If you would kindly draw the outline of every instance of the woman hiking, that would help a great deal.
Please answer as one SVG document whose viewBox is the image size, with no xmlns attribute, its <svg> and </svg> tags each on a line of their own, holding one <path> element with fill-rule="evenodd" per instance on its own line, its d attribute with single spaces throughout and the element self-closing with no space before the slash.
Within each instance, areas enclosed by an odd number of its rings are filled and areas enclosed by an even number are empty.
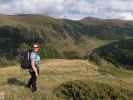
<svg viewBox="0 0 133 100">
<path fill-rule="evenodd" d="M 37 44 L 33 44 L 32 48 L 33 48 L 30 56 L 31 64 L 31 69 L 29 71 L 31 77 L 30 78 L 27 85 L 26 85 L 29 89 L 30 87 L 32 92 L 38 91 L 37 90 L 37 78 L 39 74 L 39 69 L 40 57 L 38 53 L 39 53 L 40 49 L 39 45 Z"/>
</svg>

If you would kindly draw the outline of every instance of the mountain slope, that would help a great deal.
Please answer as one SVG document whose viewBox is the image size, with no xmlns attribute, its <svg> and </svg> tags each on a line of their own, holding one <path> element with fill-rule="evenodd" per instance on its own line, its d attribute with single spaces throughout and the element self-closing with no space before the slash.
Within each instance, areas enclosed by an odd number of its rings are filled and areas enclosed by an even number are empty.
<svg viewBox="0 0 133 100">
<path fill-rule="evenodd" d="M 133 45 L 133 39 L 126 39 L 124 40 L 116 41 L 107 45 L 100 47 L 96 49 L 90 54 L 90 58 L 91 60 L 96 62 L 99 63 L 100 63 L 101 59 L 103 59 L 113 64 L 118 67 L 123 67 L 129 69 L 133 69 L 133 48 L 132 43 Z"/>
<path fill-rule="evenodd" d="M 21 49 L 22 48 L 28 47 L 34 42 L 40 42 L 43 48 L 41 52 L 42 56 L 42 57 L 59 58 L 84 58 L 88 52 L 88 51 L 92 51 L 95 48 L 113 40 L 116 40 L 126 38 L 132 38 L 133 36 L 132 31 L 133 33 L 133 22 L 117 20 L 106 20 L 94 18 L 86 18 L 82 20 L 76 20 L 78 21 L 63 19 L 57 19 L 46 16 L 40 15 L 16 15 L 12 16 L 2 15 L 0 17 L 0 45 L 4 45 L 0 50 L 0 54 L 5 60 L 5 56 L 11 60 L 17 53 L 17 51 Z"/>
<path fill-rule="evenodd" d="M 92 31 L 93 35 L 97 37 L 97 38 L 106 39 L 115 39 L 128 38 L 133 36 L 132 31 L 133 33 L 133 27 L 132 29 L 133 25 L 133 21 L 127 21 L 115 19 L 113 20 L 114 19 L 110 20 L 112 19 L 107 20 L 90 18 L 85 18 L 80 21 L 84 24 L 87 24 L 91 31 Z"/>
</svg>

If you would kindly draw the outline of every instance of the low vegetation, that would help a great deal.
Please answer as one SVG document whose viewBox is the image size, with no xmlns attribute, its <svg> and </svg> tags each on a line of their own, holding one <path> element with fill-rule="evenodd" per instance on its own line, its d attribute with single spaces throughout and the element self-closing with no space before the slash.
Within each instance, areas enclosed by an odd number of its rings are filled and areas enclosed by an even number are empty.
<svg viewBox="0 0 133 100">
<path fill-rule="evenodd" d="M 133 98 L 133 79 L 132 81 L 133 72 L 128 70 L 122 69 L 118 70 L 117 68 L 109 66 L 108 67 L 104 67 L 102 68 L 86 60 L 74 60 L 54 59 L 45 59 L 42 63 L 40 67 L 40 74 L 38 78 L 38 91 L 34 93 L 30 93 L 32 92 L 27 88 L 25 86 L 29 77 L 28 71 L 21 71 L 19 67 L 19 65 L 3 68 L 1 68 L 0 79 L 0 97 L 4 97 L 5 99 L 3 100 L 19 100 L 31 100 L 97 100 L 95 99 L 104 100 L 132 100 Z"/>
<path fill-rule="evenodd" d="M 125 40 L 116 41 L 112 43 L 108 44 L 96 49 L 91 53 L 93 54 L 90 54 L 89 59 L 97 63 L 97 64 L 101 64 L 103 59 L 104 60 L 105 60 L 113 64 L 117 67 L 122 67 L 128 69 L 133 69 L 132 67 L 133 65 L 133 49 L 132 45 L 133 43 L 133 39 L 123 39 Z"/>
<path fill-rule="evenodd" d="M 64 84 L 63 84 L 56 89 L 55 92 L 56 90 L 56 95 L 61 98 L 64 98 L 66 100 L 130 100 L 128 99 L 132 100 L 133 98 L 133 91 L 128 90 L 117 86 L 112 86 L 104 83 L 100 83 L 91 81 L 85 82 L 87 81 L 75 81 L 71 82 L 68 82 Z"/>
</svg>

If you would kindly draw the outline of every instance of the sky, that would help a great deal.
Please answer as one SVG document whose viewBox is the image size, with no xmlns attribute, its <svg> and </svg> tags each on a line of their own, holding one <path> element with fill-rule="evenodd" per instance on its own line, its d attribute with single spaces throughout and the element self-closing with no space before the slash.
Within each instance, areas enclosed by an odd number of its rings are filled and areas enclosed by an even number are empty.
<svg viewBox="0 0 133 100">
<path fill-rule="evenodd" d="M 14 15 L 15 14 L 42 14 L 50 16 L 57 18 L 65 18 L 77 20 L 77 19 L 81 19 L 88 16 L 100 18 L 107 19 L 118 19 L 129 20 L 133 20 L 133 0 L 0 0 L 0 14 Z"/>
</svg>

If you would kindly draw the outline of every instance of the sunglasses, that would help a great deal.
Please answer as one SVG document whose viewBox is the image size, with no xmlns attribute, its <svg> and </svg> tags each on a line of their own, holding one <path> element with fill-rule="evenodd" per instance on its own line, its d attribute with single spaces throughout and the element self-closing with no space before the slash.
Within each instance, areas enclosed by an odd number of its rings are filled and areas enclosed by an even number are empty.
<svg viewBox="0 0 133 100">
<path fill-rule="evenodd" d="M 33 47 L 36 48 L 40 48 L 38 47 Z"/>
</svg>

